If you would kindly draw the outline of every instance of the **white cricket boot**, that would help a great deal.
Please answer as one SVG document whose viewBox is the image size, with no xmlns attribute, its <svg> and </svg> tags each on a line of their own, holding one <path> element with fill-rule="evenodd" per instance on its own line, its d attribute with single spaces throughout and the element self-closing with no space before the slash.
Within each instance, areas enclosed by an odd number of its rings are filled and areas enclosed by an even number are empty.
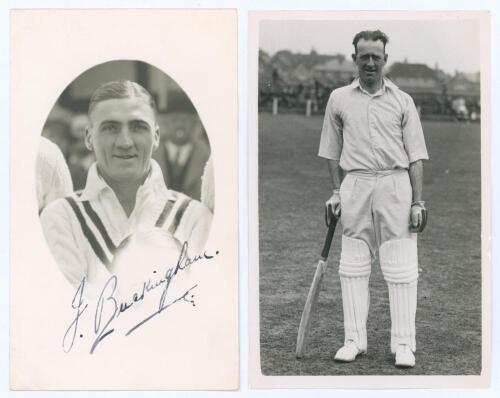
<svg viewBox="0 0 500 398">
<path fill-rule="evenodd" d="M 413 352 L 409 346 L 404 344 L 399 344 L 396 349 L 395 362 L 395 366 L 401 368 L 410 368 L 415 366 L 415 357 Z"/>
<path fill-rule="evenodd" d="M 351 340 L 348 340 L 345 345 L 338 350 L 334 358 L 336 361 L 343 362 L 351 362 L 355 360 L 358 355 L 362 353 L 362 352 L 357 346 L 355 342 Z"/>
</svg>

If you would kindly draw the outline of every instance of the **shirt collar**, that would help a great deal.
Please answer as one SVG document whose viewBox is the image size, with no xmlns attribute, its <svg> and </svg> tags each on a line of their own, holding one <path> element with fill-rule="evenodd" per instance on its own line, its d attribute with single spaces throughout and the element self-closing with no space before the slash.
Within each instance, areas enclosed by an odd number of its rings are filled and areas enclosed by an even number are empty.
<svg viewBox="0 0 500 398">
<path fill-rule="evenodd" d="M 99 174 L 96 161 L 89 168 L 85 187 L 78 200 L 91 200 L 97 197 L 99 193 L 105 190 L 111 190 L 111 188 Z M 161 184 L 166 188 L 161 169 L 157 162 L 153 159 L 151 159 L 151 167 L 150 172 L 144 183 L 140 187 L 146 188 L 150 186 Z"/>
<path fill-rule="evenodd" d="M 377 94 L 381 92 L 382 93 L 386 92 L 387 88 L 393 89 L 397 89 L 398 88 L 391 80 L 386 77 L 383 77 L 381 89 L 376 93 L 374 94 L 370 94 L 368 95 L 373 95 Z M 363 91 L 366 92 L 361 86 L 359 77 L 355 79 L 354 80 L 350 85 L 353 88 L 358 88 Z"/>
</svg>

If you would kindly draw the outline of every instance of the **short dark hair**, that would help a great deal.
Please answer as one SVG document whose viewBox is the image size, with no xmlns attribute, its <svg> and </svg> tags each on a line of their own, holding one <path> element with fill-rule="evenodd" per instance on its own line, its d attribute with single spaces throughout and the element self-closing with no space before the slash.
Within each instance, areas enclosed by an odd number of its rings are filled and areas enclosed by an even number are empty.
<svg viewBox="0 0 500 398">
<path fill-rule="evenodd" d="M 89 118 L 93 109 L 99 102 L 111 99 L 141 98 L 152 108 L 155 113 L 157 112 L 156 103 L 152 95 L 143 87 L 137 83 L 127 80 L 122 81 L 112 81 L 103 84 L 96 89 L 92 95 L 89 104 L 88 112 Z"/>
<path fill-rule="evenodd" d="M 355 35 L 352 44 L 354 45 L 355 53 L 357 53 L 357 44 L 360 39 L 375 41 L 379 40 L 383 43 L 384 47 L 384 53 L 385 51 L 385 47 L 389 40 L 388 36 L 383 32 L 379 30 L 375 30 L 373 31 L 369 30 L 365 30 L 360 32 Z"/>
</svg>

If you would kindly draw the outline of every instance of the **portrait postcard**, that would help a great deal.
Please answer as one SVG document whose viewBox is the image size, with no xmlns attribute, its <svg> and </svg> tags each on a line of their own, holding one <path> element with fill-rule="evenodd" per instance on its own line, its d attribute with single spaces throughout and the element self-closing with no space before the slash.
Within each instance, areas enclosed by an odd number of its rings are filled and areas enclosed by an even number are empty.
<svg viewBox="0 0 500 398">
<path fill-rule="evenodd" d="M 237 18 L 235 10 L 168 10 L 164 9 L 36 10 L 11 10 L 11 121 L 10 366 L 10 384 L 12 390 L 233 390 L 239 387 L 238 291 Z"/>
<path fill-rule="evenodd" d="M 250 385 L 255 388 L 487 388 L 491 383 L 490 147 L 490 14 L 486 11 L 457 12 L 285 11 L 255 11 L 249 15 L 249 265 Z"/>
</svg>

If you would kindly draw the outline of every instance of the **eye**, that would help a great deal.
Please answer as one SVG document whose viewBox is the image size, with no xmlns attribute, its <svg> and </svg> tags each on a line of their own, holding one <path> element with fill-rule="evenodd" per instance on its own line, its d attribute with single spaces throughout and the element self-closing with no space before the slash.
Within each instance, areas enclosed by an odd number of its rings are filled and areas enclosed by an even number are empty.
<svg viewBox="0 0 500 398">
<path fill-rule="evenodd" d="M 145 132 L 149 132 L 150 130 L 149 124 L 145 122 L 141 121 L 135 121 L 133 122 L 132 122 L 130 127 L 132 131 L 139 133 Z"/>
<path fill-rule="evenodd" d="M 114 133 L 118 131 L 118 127 L 117 124 L 113 123 L 106 123 L 102 125 L 100 129 L 103 132 L 110 133 Z"/>
</svg>

